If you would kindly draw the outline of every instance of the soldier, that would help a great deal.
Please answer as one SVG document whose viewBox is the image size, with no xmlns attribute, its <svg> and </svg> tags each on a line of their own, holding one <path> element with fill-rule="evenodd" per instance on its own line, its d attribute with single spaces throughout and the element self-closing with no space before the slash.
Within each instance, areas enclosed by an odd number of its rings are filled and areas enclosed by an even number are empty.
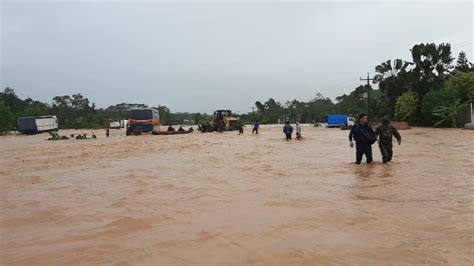
<svg viewBox="0 0 474 266">
<path fill-rule="evenodd" d="M 392 139 L 394 136 L 397 140 L 399 145 L 401 145 L 401 137 L 397 129 L 391 125 L 389 119 L 382 119 L 382 125 L 374 131 L 378 137 L 378 141 L 384 164 L 390 163 L 392 159 L 393 153 L 393 148 Z"/>
<path fill-rule="evenodd" d="M 239 119 L 238 122 L 237 126 L 239 130 L 239 135 L 244 134 L 244 128 L 245 126 Z"/>
</svg>

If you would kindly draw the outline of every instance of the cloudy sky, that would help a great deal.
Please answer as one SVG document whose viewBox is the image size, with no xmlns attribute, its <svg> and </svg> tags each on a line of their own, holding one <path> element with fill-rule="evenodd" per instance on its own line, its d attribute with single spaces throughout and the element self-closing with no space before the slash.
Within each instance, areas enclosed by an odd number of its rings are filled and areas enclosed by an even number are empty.
<svg viewBox="0 0 474 266">
<path fill-rule="evenodd" d="M 1 0 L 1 14 L 0 87 L 13 87 L 21 97 L 30 97 L 50 103 L 53 96 L 80 92 L 101 107 L 123 102 L 139 102 L 153 106 L 166 105 L 173 111 L 210 112 L 219 108 L 228 108 L 241 112 L 248 112 L 256 100 L 267 100 L 270 96 L 281 102 L 292 99 L 309 100 L 318 92 L 332 98 L 351 91 L 369 71 L 373 75 L 375 65 L 387 59 L 410 59 L 410 47 L 419 42 L 451 43 L 455 54 L 464 49 L 473 62 L 473 5 L 471 1 L 449 1 L 441 2 L 375 1 L 277 2 L 226 1 L 222 2 L 190 1 L 169 2 L 157 1 L 48 1 Z"/>
</svg>

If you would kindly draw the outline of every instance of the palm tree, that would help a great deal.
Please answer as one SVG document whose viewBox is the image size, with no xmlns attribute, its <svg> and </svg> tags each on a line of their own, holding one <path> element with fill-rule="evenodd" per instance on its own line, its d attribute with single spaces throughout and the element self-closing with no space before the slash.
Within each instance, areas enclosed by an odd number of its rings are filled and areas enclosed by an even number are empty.
<svg viewBox="0 0 474 266">
<path fill-rule="evenodd" d="M 439 106 L 435 107 L 433 111 L 433 115 L 438 117 L 441 118 L 434 126 L 435 127 L 439 126 L 443 124 L 447 124 L 454 128 L 457 127 L 457 118 L 458 112 L 469 104 L 469 100 L 463 103 L 461 103 L 461 99 L 457 99 L 456 101 L 449 106 Z"/>
<path fill-rule="evenodd" d="M 400 59 L 395 59 L 393 64 L 392 66 L 391 60 L 388 60 L 375 67 L 376 73 L 374 77 L 373 83 L 378 83 L 385 79 L 398 76 L 399 73 L 407 71 L 407 67 L 412 63 L 404 61 Z"/>
<path fill-rule="evenodd" d="M 413 61 L 415 66 L 413 70 L 416 76 L 417 83 L 415 88 L 422 98 L 433 86 L 443 81 L 448 73 L 453 69 L 452 63 L 454 59 L 451 55 L 451 47 L 449 43 L 442 43 L 438 45 L 432 43 L 414 45 L 412 49 L 410 49 Z"/>
<path fill-rule="evenodd" d="M 451 55 L 451 47 L 449 43 L 444 43 L 437 45 L 433 43 L 429 43 L 425 44 L 421 43 L 423 44 L 414 45 L 411 50 L 413 61 L 416 66 L 415 71 L 419 73 L 421 79 L 428 79 L 437 77 L 443 79 L 445 74 L 449 73 L 453 67 L 451 64 L 454 59 Z"/>
<path fill-rule="evenodd" d="M 400 59 L 393 60 L 395 61 L 388 60 L 375 67 L 376 73 L 374 77 L 373 83 L 378 83 L 380 91 L 383 93 L 384 99 L 388 104 L 392 112 L 392 115 L 394 115 L 395 104 L 397 98 L 410 89 L 413 80 L 412 76 L 412 72 L 408 71 L 408 66 L 412 65 L 412 63 L 404 61 Z"/>
</svg>

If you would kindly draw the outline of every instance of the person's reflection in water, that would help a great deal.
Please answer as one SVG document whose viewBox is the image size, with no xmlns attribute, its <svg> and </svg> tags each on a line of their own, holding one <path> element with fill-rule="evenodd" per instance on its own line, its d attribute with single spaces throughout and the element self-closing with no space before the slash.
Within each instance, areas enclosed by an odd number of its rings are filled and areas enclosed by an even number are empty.
<svg viewBox="0 0 474 266">
<path fill-rule="evenodd" d="M 358 178 L 365 179 L 386 178 L 391 178 L 393 175 L 393 169 L 394 169 L 391 165 L 387 167 L 380 167 L 383 165 L 379 163 L 375 163 L 373 164 L 372 164 L 367 167 L 354 167 L 354 172 Z"/>
<path fill-rule="evenodd" d="M 388 189 L 387 193 L 393 189 L 390 184 L 394 183 L 393 174 L 394 167 L 390 166 L 382 167 L 382 164 L 373 164 L 367 167 L 354 167 L 354 172 L 357 178 L 354 179 L 353 187 L 357 190 L 354 191 L 356 198 L 364 199 L 373 193 L 378 193 L 382 190 Z M 383 194 L 386 195 L 385 191 Z"/>
<path fill-rule="evenodd" d="M 385 167 L 380 169 L 380 173 L 377 176 L 380 178 L 392 178 L 393 176 L 393 169 L 392 165 L 387 166 L 389 167 Z"/>
<path fill-rule="evenodd" d="M 376 177 L 376 175 L 374 175 L 375 165 L 372 165 L 372 164 L 365 167 L 354 167 L 354 172 L 359 179 L 367 179 Z"/>
</svg>

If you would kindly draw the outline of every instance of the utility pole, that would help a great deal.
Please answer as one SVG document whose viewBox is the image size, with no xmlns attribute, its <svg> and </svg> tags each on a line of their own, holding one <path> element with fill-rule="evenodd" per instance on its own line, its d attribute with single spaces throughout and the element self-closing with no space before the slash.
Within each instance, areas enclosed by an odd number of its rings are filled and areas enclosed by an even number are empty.
<svg viewBox="0 0 474 266">
<path fill-rule="evenodd" d="M 369 77 L 369 73 L 367 73 L 367 77 L 366 79 L 360 78 L 361 81 L 367 81 L 367 111 L 367 115 L 369 120 L 371 119 L 370 112 L 370 88 L 371 90 L 370 81 L 374 79 Z"/>
</svg>

